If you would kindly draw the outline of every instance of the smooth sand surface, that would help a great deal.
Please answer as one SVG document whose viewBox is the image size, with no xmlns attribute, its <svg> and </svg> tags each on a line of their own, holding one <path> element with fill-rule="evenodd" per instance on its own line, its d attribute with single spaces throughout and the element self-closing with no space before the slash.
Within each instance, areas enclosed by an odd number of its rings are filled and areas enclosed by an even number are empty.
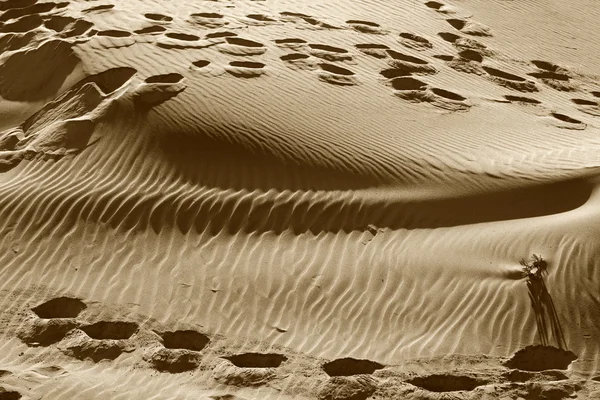
<svg viewBox="0 0 600 400">
<path fill-rule="evenodd" d="M 564 399 L 600 399 L 600 63 L 600 12 L 596 0 L 548 1 L 281 1 L 3 0 L 0 9 L 0 399 Z"/>
</svg>

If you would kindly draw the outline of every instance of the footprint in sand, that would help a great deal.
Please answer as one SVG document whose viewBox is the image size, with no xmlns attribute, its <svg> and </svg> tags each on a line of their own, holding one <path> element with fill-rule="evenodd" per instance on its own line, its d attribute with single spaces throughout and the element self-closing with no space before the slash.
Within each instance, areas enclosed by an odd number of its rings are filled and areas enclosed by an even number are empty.
<svg viewBox="0 0 600 400">
<path fill-rule="evenodd" d="M 18 333 L 18 337 L 25 343 L 30 346 L 49 346 L 59 342 L 72 330 L 79 326 L 75 319 L 79 314 L 87 308 L 86 304 L 79 299 L 67 297 L 58 297 L 41 304 L 31 309 L 35 316 L 34 318 L 29 318 L 22 331 Z"/>
<path fill-rule="evenodd" d="M 493 36 L 491 29 L 487 26 L 483 24 L 467 19 L 450 18 L 446 20 L 450 25 L 459 31 L 466 34 L 474 36 L 485 36 L 489 37 Z"/>
<path fill-rule="evenodd" d="M 162 26 L 158 25 L 152 25 L 154 26 L 150 26 L 134 31 L 134 33 L 139 35 L 150 34 L 158 34 L 162 33 L 166 31 L 166 28 Z"/>
<path fill-rule="evenodd" d="M 287 67 L 296 70 L 313 70 L 317 68 L 317 62 L 309 55 L 302 53 L 290 53 L 280 57 Z"/>
<path fill-rule="evenodd" d="M 330 378 L 322 388 L 320 392 L 320 398 L 337 398 L 334 393 L 351 393 L 357 398 L 366 399 L 373 395 L 379 385 L 378 380 L 371 376 L 374 372 L 385 367 L 385 366 L 374 361 L 350 358 L 341 358 L 323 364 L 322 367 L 325 372 Z"/>
<path fill-rule="evenodd" d="M 194 13 L 189 16 L 189 21 L 193 24 L 201 26 L 205 28 L 217 28 L 222 27 L 228 24 L 224 19 L 222 14 L 211 12 L 203 12 L 201 13 Z"/>
<path fill-rule="evenodd" d="M 286 48 L 297 51 L 306 48 L 308 44 L 306 40 L 298 38 L 286 38 L 282 39 L 277 39 L 273 42 L 279 47 Z"/>
<path fill-rule="evenodd" d="M 187 86 L 182 75 L 178 73 L 166 74 L 156 75 L 146 78 L 144 82 L 135 90 L 133 95 L 135 103 L 143 107 L 152 107 L 160 104 L 176 96 L 187 88 Z"/>
<path fill-rule="evenodd" d="M 460 72 L 470 73 L 479 75 L 483 75 L 486 73 L 481 64 L 485 58 L 481 52 L 476 50 L 467 49 L 459 51 L 456 57 L 452 57 L 447 63 L 448 66 Z"/>
<path fill-rule="evenodd" d="M 365 54 L 369 55 L 376 58 L 383 59 L 387 58 L 388 56 L 387 50 L 389 50 L 388 46 L 383 44 L 369 43 L 361 43 L 354 46 L 360 51 Z"/>
<path fill-rule="evenodd" d="M 510 95 L 505 95 L 504 98 L 510 102 L 519 104 L 524 105 L 538 105 L 542 103 L 540 101 L 529 97 Z"/>
<path fill-rule="evenodd" d="M 286 356 L 274 353 L 244 353 L 221 357 L 227 362 L 218 366 L 213 373 L 213 377 L 217 382 L 230 385 L 241 386 L 258 386 L 266 384 L 277 377 L 275 370 L 288 360 Z"/>
<path fill-rule="evenodd" d="M 238 78 L 254 78 L 262 76 L 266 73 L 265 64 L 260 62 L 240 61 L 232 61 L 225 69 L 228 73 Z"/>
<path fill-rule="evenodd" d="M 407 381 L 410 384 L 421 388 L 431 392 L 437 392 L 439 393 L 461 391 L 471 391 L 478 387 L 489 383 L 487 380 L 474 378 L 470 376 L 453 374 L 431 374 L 433 375 L 418 376 Z"/>
<path fill-rule="evenodd" d="M 447 14 L 455 14 L 456 10 L 451 6 L 441 2 L 437 1 L 429 1 L 425 3 L 427 7 L 440 13 Z"/>
<path fill-rule="evenodd" d="M 228 31 L 220 31 L 216 32 L 212 32 L 205 35 L 205 39 L 219 39 L 229 37 L 233 37 L 237 36 L 237 33 Z"/>
<path fill-rule="evenodd" d="M 577 105 L 577 109 L 582 112 L 594 116 L 600 116 L 600 102 L 591 100 L 575 98 L 570 100 Z"/>
<path fill-rule="evenodd" d="M 167 15 L 156 13 L 147 13 L 143 15 L 145 16 L 144 17 L 152 21 L 168 23 L 173 21 L 173 17 Z"/>
<path fill-rule="evenodd" d="M 161 372 L 179 373 L 192 370 L 199 366 L 202 358 L 200 352 L 210 343 L 210 338 L 203 334 L 193 330 L 177 330 L 179 331 L 156 332 L 160 337 L 162 342 L 162 347 L 155 351 L 146 358 L 153 368 Z"/>
<path fill-rule="evenodd" d="M 345 49 L 341 48 L 323 44 L 309 44 L 310 53 L 315 57 L 323 59 L 327 61 L 351 61 L 354 57 Z"/>
<path fill-rule="evenodd" d="M 395 95 L 405 100 L 418 103 L 428 103 L 438 108 L 453 111 L 467 111 L 471 106 L 465 97 L 461 95 L 444 89 L 433 87 L 422 81 L 409 76 L 405 76 L 395 77 L 393 71 L 387 70 L 386 76 L 393 77 L 387 82 L 395 91 Z"/>
<path fill-rule="evenodd" d="M 482 66 L 483 70 L 486 72 L 486 76 L 492 81 L 502 86 L 522 92 L 537 92 L 538 88 L 536 87 L 535 83 L 517 75 L 492 67 L 486 66 Z"/>
<path fill-rule="evenodd" d="M 358 81 L 354 72 L 348 69 L 340 67 L 336 65 L 328 63 L 319 63 L 320 70 L 318 74 L 319 79 L 325 82 L 336 85 L 343 86 L 350 86 L 357 85 Z"/>
<path fill-rule="evenodd" d="M 301 13 L 291 12 L 285 12 L 280 13 L 282 21 L 286 22 L 290 22 L 299 23 L 301 20 L 303 24 L 299 28 L 316 29 L 341 29 L 341 28 L 325 21 L 321 21 L 309 15 Z"/>
<path fill-rule="evenodd" d="M 373 34 L 378 34 L 382 35 L 388 33 L 384 30 L 383 30 L 379 24 L 374 22 L 361 20 L 347 20 L 346 23 L 351 28 L 357 31 L 362 33 Z"/>
<path fill-rule="evenodd" d="M 555 112 L 550 113 L 551 120 L 555 126 L 565 129 L 578 130 L 582 130 L 586 129 L 587 125 L 581 121 L 564 114 Z"/>
<path fill-rule="evenodd" d="M 405 46 L 412 49 L 419 51 L 427 50 L 433 48 L 433 44 L 429 40 L 422 36 L 406 32 L 399 33 L 400 39 L 400 43 Z"/>
<path fill-rule="evenodd" d="M 100 5 L 96 6 L 86 9 L 82 10 L 82 12 L 90 13 L 91 12 L 99 12 L 111 10 L 116 6 L 113 4 L 103 4 L 105 5 Z"/>
<path fill-rule="evenodd" d="M 98 362 L 102 360 L 113 360 L 120 356 L 123 352 L 131 352 L 136 348 L 132 337 L 139 329 L 138 325 L 134 322 L 122 321 L 100 321 L 87 325 L 81 326 L 73 331 L 60 343 L 59 348 L 62 352 L 77 359 L 82 360 L 90 359 L 94 362 Z"/>
<path fill-rule="evenodd" d="M 217 46 L 218 51 L 227 54 L 239 56 L 253 56 L 263 54 L 268 50 L 262 43 L 238 37 L 225 37 L 225 43 L 221 44 Z"/>
<path fill-rule="evenodd" d="M 243 20 L 246 25 L 255 26 L 263 26 L 272 25 L 279 22 L 276 18 L 270 15 L 264 14 L 247 14 Z"/>
<path fill-rule="evenodd" d="M 390 66 L 397 69 L 402 69 L 410 73 L 425 74 L 436 74 L 437 72 L 436 68 L 427 61 L 420 58 L 416 57 L 393 50 L 386 50 L 387 54 L 392 58 L 389 62 Z"/>
<path fill-rule="evenodd" d="M 532 60 L 531 63 L 536 66 L 538 70 L 527 75 L 534 77 L 546 85 L 552 88 L 560 91 L 569 92 L 576 91 L 577 87 L 570 81 L 571 77 L 567 69 L 546 61 L 538 60 Z"/>
</svg>

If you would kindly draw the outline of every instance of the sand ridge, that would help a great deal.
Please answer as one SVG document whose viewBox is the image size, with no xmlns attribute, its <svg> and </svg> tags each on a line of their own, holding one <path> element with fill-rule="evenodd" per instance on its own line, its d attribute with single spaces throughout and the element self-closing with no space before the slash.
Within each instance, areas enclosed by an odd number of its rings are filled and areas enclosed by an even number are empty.
<svg viewBox="0 0 600 400">
<path fill-rule="evenodd" d="M 27 398 L 165 398 L 445 398 L 518 398 L 593 398 L 597 393 L 599 323 L 596 266 L 598 142 L 600 88 L 590 64 L 571 65 L 558 49 L 559 60 L 515 51 L 503 24 L 463 2 L 303 3 L 236 1 L 167 3 L 126 1 L 0 2 L 0 116 L 0 186 L 3 348 L 7 349 L 1 385 Z M 562 348 L 568 363 L 543 367 L 554 372 L 527 371 L 526 364 L 507 364 L 507 359 L 523 348 L 542 358 L 538 345 Z M 524 276 L 519 259 L 541 254 L 548 263 L 542 278 Z M 594 52 L 590 37 L 578 40 L 582 52 Z M 544 46 L 551 46 L 552 33 L 544 29 Z M 515 14 L 519 6 L 510 4 L 505 12 Z"/>
</svg>

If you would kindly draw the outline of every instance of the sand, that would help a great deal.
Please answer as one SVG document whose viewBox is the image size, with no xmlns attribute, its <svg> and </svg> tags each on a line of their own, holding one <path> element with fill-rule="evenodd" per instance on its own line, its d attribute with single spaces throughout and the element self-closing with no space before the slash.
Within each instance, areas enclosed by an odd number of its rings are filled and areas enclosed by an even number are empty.
<svg viewBox="0 0 600 400">
<path fill-rule="evenodd" d="M 551 399 L 600 399 L 600 227 L 600 73 L 597 1 L 407 0 L 313 2 L 232 0 L 215 1 L 3 0 L 0 6 L 0 399 Z"/>
</svg>

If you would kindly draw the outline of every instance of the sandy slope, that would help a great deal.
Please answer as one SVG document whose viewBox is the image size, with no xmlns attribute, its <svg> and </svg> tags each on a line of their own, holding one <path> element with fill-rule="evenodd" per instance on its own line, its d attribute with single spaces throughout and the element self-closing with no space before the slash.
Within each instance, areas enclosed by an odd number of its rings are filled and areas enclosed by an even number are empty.
<svg viewBox="0 0 600 400">
<path fill-rule="evenodd" d="M 600 149 L 600 86 L 596 59 L 600 46 L 593 36 L 599 15 L 592 1 L 580 0 L 567 7 L 555 1 L 550 9 L 533 2 L 428 1 L 300 2 L 260 1 L 75 1 L 60 3 L 12 0 L 0 2 L 0 128 L 0 183 L 2 304 L 0 384 L 9 398 L 235 399 L 290 398 L 354 399 L 379 398 L 594 398 L 599 395 L 600 329 L 600 299 L 597 255 Z M 519 261 L 535 253 L 544 256 L 546 267 L 541 275 L 524 276 Z M 524 360 L 547 360 L 535 368 L 513 354 L 528 347 Z"/>
</svg>

